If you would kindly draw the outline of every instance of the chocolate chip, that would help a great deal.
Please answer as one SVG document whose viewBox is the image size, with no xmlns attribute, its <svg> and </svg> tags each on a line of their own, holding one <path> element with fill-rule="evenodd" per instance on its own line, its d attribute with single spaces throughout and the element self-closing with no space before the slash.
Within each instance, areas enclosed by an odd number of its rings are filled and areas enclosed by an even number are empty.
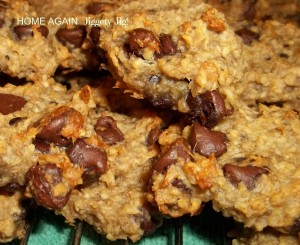
<svg viewBox="0 0 300 245">
<path fill-rule="evenodd" d="M 0 93 L 0 102 L 1 100 L 0 107 L 0 113 L 4 115 L 9 115 L 7 114 L 13 113 L 20 110 L 24 107 L 27 102 L 23 97 L 17 96 L 16 95 Z"/>
<path fill-rule="evenodd" d="M 48 163 L 44 165 L 38 165 L 34 166 L 28 171 L 27 176 L 28 181 L 32 182 L 33 193 L 36 201 L 38 204 L 48 208 L 55 209 L 59 209 L 63 208 L 66 204 L 70 195 L 70 191 L 64 195 L 54 196 L 53 194 L 53 190 L 62 180 L 62 169 L 58 167 L 52 163 Z"/>
<path fill-rule="evenodd" d="M 90 182 L 95 180 L 106 171 L 107 165 L 107 157 L 106 152 L 102 149 L 86 143 L 85 139 L 81 138 L 76 141 L 66 152 L 71 162 L 84 168 L 83 179 L 85 183 Z"/>
<path fill-rule="evenodd" d="M 226 116 L 230 115 L 233 113 L 232 109 L 226 109 L 224 99 L 218 91 L 214 90 L 215 91 L 207 91 L 203 94 L 197 95 L 199 96 L 193 97 L 190 93 L 187 98 L 187 103 L 190 109 L 190 113 L 193 119 L 195 119 L 199 121 L 201 125 L 210 128 L 216 125 L 220 120 Z"/>
<path fill-rule="evenodd" d="M 286 16 L 286 19 L 293 22 L 299 26 L 300 28 L 300 12 L 298 12 L 295 14 Z"/>
<path fill-rule="evenodd" d="M 61 43 L 65 45 L 67 43 L 73 44 L 74 46 L 78 48 L 81 47 L 86 36 L 86 30 L 84 26 L 76 26 L 75 28 L 71 29 L 64 28 L 60 28 L 56 33 L 56 37 Z"/>
<path fill-rule="evenodd" d="M 16 183 L 10 183 L 4 186 L 0 187 L 0 195 L 9 196 L 13 196 L 15 192 L 21 189 L 23 187 L 20 184 Z"/>
<path fill-rule="evenodd" d="M 162 55 L 175 55 L 173 54 L 177 53 L 177 49 L 171 38 L 171 36 L 167 34 L 161 34 L 159 38 L 159 39 L 161 43 L 161 51 Z"/>
<path fill-rule="evenodd" d="M 255 19 L 256 13 L 256 4 L 257 0 L 248 0 L 244 1 L 244 9 L 243 16 L 245 19 L 245 20 L 249 21 L 253 21 Z"/>
<path fill-rule="evenodd" d="M 108 116 L 104 117 L 99 117 L 96 124 L 94 128 L 98 136 L 100 136 L 105 143 L 109 145 L 113 145 L 124 140 L 124 137 L 122 133 L 118 128 L 116 124 L 116 122 L 112 117 Z"/>
<path fill-rule="evenodd" d="M 221 156 L 221 155 L 227 151 L 227 148 L 226 143 L 227 139 L 225 134 L 221 132 L 209 130 L 209 129 L 202 126 L 197 122 L 196 122 L 192 125 L 191 130 L 191 132 L 188 140 L 193 150 L 198 153 L 206 157 L 208 157 L 213 154 L 217 157 Z"/>
<path fill-rule="evenodd" d="M 90 14 L 95 15 L 99 14 L 103 12 L 112 10 L 112 9 L 118 5 L 110 3 L 93 2 L 91 3 L 87 6 L 87 13 Z"/>
<path fill-rule="evenodd" d="M 148 147 L 154 144 L 158 141 L 159 136 L 161 133 L 162 132 L 160 127 L 154 127 L 156 128 L 152 128 L 149 133 L 147 137 L 146 144 L 147 148 Z"/>
<path fill-rule="evenodd" d="M 20 26 L 15 26 L 13 29 L 13 31 L 19 39 L 27 38 L 28 37 L 32 37 L 33 35 L 33 30 L 31 26 L 29 25 L 18 25 Z"/>
<path fill-rule="evenodd" d="M 20 117 L 16 117 L 14 118 L 9 121 L 9 125 L 12 126 L 18 123 L 24 119 L 25 118 Z"/>
<path fill-rule="evenodd" d="M 183 180 L 176 178 L 171 182 L 172 186 L 176 187 L 182 191 L 187 193 L 190 194 L 191 194 L 192 190 L 185 185 L 183 181 Z"/>
<path fill-rule="evenodd" d="M 153 32 L 143 28 L 138 28 L 133 30 L 129 33 L 128 41 L 130 50 L 130 51 L 134 54 L 139 57 L 143 57 L 143 49 L 147 47 L 153 50 L 156 54 L 160 54 L 161 50 L 161 45 L 159 39 L 155 36 Z"/>
<path fill-rule="evenodd" d="M 161 153 L 154 165 L 154 170 L 161 172 L 165 171 L 166 168 L 170 165 L 174 164 L 181 158 L 185 160 L 189 159 L 189 155 L 190 149 L 189 151 L 189 146 L 186 140 L 182 138 L 179 138 L 173 143 L 167 147 L 168 148 Z"/>
<path fill-rule="evenodd" d="M 164 95 L 159 95 L 155 97 L 149 98 L 149 99 L 154 106 L 157 106 L 163 108 L 171 108 L 173 106 L 174 102 L 174 101 L 171 94 L 166 94 Z"/>
<path fill-rule="evenodd" d="M 243 29 L 240 29 L 234 32 L 237 34 L 237 35 L 241 37 L 243 41 L 246 45 L 250 45 L 254 40 L 258 40 L 259 38 L 259 34 L 256 33 L 246 28 L 241 28 Z"/>
<path fill-rule="evenodd" d="M 46 39 L 49 33 L 49 31 L 47 27 L 45 26 L 39 26 L 37 29 L 37 31 L 41 33 L 41 35 L 45 37 Z"/>
<path fill-rule="evenodd" d="M 36 145 L 35 146 L 35 149 L 45 154 L 46 153 L 50 152 L 50 147 L 51 149 L 50 143 L 40 139 L 36 138 L 34 138 L 32 142 L 32 144 Z"/>
<path fill-rule="evenodd" d="M 255 188 L 255 184 L 257 179 L 263 174 L 268 174 L 269 172 L 268 168 L 253 166 L 238 166 L 231 164 L 225 164 L 223 168 L 224 174 L 230 181 L 233 185 L 237 186 L 239 182 L 243 182 L 249 190 L 251 190 Z"/>
<path fill-rule="evenodd" d="M 48 144 L 53 143 L 58 146 L 68 146 L 72 143 L 72 139 L 62 136 L 62 131 L 65 126 L 72 122 L 77 129 L 81 128 L 83 123 L 82 116 L 79 112 L 72 108 L 66 107 L 60 107 L 49 116 L 47 118 L 37 121 L 34 125 L 35 127 L 39 127 L 41 123 L 42 125 L 40 132 L 36 135 L 36 139 L 43 141 Z"/>
</svg>

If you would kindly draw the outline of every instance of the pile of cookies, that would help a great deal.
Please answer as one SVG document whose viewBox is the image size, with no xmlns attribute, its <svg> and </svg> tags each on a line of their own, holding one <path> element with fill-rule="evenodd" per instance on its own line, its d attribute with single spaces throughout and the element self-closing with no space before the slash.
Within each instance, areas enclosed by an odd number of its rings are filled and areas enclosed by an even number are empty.
<svg viewBox="0 0 300 245">
<path fill-rule="evenodd" d="M 295 0 L 233 0 L 229 1 L 213 0 L 151 0 L 144 2 L 136 0 L 107 1 L 84 0 L 46 0 L 0 0 L 0 234 L 0 243 L 24 237 L 26 215 L 31 201 L 65 217 L 67 223 L 73 225 L 77 219 L 89 223 L 109 240 L 126 239 L 136 242 L 160 226 L 164 217 L 177 218 L 186 215 L 200 215 L 204 204 L 211 201 L 214 209 L 242 224 L 243 228 L 232 244 L 300 244 L 300 121 L 299 117 L 300 95 L 300 4 Z"/>
</svg>

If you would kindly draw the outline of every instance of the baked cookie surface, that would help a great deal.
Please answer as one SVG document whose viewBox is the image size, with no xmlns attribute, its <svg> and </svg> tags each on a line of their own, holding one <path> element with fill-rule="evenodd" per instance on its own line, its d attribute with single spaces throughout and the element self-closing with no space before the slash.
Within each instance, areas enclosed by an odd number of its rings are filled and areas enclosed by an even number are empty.
<svg viewBox="0 0 300 245">
<path fill-rule="evenodd" d="M 189 200 L 197 199 L 199 208 L 201 201 L 212 201 L 214 209 L 221 212 L 227 217 L 231 216 L 235 219 L 245 224 L 246 227 L 253 227 L 259 231 L 268 226 L 286 233 L 299 233 L 299 216 L 300 212 L 299 199 L 299 171 L 298 158 L 299 132 L 300 121 L 297 113 L 290 109 L 261 105 L 256 109 L 244 109 L 221 122 L 211 130 L 201 126 L 196 123 L 183 129 L 177 126 L 167 134 L 162 134 L 159 143 L 169 145 L 168 152 L 156 161 L 156 166 L 160 166 L 154 173 L 152 188 L 150 200 L 154 200 L 163 212 L 176 217 L 172 212 L 182 209 L 181 215 L 185 213 L 195 214 L 189 210 L 191 205 L 183 206 L 185 197 Z M 179 138 L 188 142 L 187 146 L 175 146 Z M 174 154 L 180 157 L 170 160 Z M 169 196 L 173 196 L 172 200 Z"/>
</svg>

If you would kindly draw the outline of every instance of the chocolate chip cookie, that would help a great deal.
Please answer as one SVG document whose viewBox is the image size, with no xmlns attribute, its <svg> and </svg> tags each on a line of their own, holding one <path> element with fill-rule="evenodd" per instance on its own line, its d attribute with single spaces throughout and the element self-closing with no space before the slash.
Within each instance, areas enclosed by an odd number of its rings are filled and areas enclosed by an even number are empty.
<svg viewBox="0 0 300 245">
<path fill-rule="evenodd" d="M 66 217 L 67 222 L 73 224 L 76 219 L 84 220 L 93 226 L 97 232 L 104 234 L 109 240 L 124 239 L 128 238 L 134 242 L 140 239 L 143 235 L 148 234 L 154 231 L 160 223 L 160 219 L 154 207 L 151 207 L 146 198 L 146 193 L 148 188 L 148 184 L 152 171 L 153 162 L 159 153 L 159 149 L 156 145 L 156 140 L 160 132 L 160 128 L 162 123 L 161 119 L 154 114 L 145 114 L 139 118 L 128 117 L 120 114 L 104 111 L 99 113 L 95 112 L 90 114 L 89 123 L 89 134 L 85 140 L 79 139 L 66 151 L 68 156 L 72 162 L 89 165 L 89 159 L 92 163 L 95 157 L 86 145 L 93 140 L 98 140 L 101 148 L 106 154 L 107 169 L 101 176 L 96 178 L 93 182 L 84 183 L 82 187 L 73 190 L 67 203 L 58 213 Z"/>
<path fill-rule="evenodd" d="M 76 127 L 81 121 L 77 119 L 88 114 L 89 108 L 94 106 L 90 96 L 88 89 L 79 90 L 76 94 L 66 92 L 66 88 L 50 79 L 46 82 L 28 83 L 22 86 L 17 86 L 10 84 L 0 87 L 1 106 L 0 107 L 0 121 L 1 125 L 0 134 L 1 155 L 0 166 L 1 175 L 0 182 L 0 186 L 4 186 L 12 183 L 25 184 L 25 175 L 29 168 L 37 163 L 41 152 L 46 151 L 55 145 L 63 144 L 70 141 L 74 135 L 80 135 L 83 131 L 83 125 Z M 74 120 L 72 116 L 76 116 Z"/>
<path fill-rule="evenodd" d="M 198 103 L 205 92 L 219 89 L 219 93 L 223 95 L 229 100 L 236 96 L 230 88 L 241 80 L 241 73 L 236 72 L 240 64 L 241 46 L 239 38 L 230 27 L 222 14 L 209 5 L 200 2 L 191 8 L 188 4 L 180 9 L 175 7 L 160 10 L 144 11 L 138 7 L 125 11 L 119 11 L 110 16 L 107 12 L 103 17 L 114 18 L 121 16 L 129 21 L 127 25 L 121 25 L 116 23 L 107 27 L 103 27 L 100 34 L 100 47 L 106 52 L 109 63 L 109 68 L 119 81 L 117 86 L 124 87 L 137 98 L 147 98 L 156 106 L 175 109 L 193 116 L 198 117 L 197 112 L 202 108 Z"/>
<path fill-rule="evenodd" d="M 300 214 L 299 197 L 299 176 L 298 153 L 300 120 L 297 113 L 293 110 L 283 107 L 261 105 L 256 108 L 244 107 L 210 130 L 196 123 L 183 129 L 177 125 L 170 128 L 168 132 L 162 134 L 158 141 L 164 146 L 161 155 L 156 162 L 152 182 L 153 182 L 149 200 L 154 201 L 162 212 L 176 217 L 186 213 L 194 214 L 200 206 L 201 201 L 212 201 L 214 209 L 223 213 L 226 217 L 231 216 L 235 219 L 245 224 L 246 227 L 253 227 L 259 231 L 268 226 L 285 233 L 297 234 L 299 230 L 299 218 Z M 193 210 L 193 205 L 185 205 L 186 201 L 196 200 L 197 209 Z"/>
</svg>

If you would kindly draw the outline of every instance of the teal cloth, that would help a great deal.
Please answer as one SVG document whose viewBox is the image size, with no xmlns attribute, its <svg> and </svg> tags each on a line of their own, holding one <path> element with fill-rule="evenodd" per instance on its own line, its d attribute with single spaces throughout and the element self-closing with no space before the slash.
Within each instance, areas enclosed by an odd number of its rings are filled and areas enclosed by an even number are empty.
<svg viewBox="0 0 300 245">
<path fill-rule="evenodd" d="M 231 220 L 223 218 L 221 214 L 214 212 L 208 203 L 201 214 L 195 217 L 184 217 L 180 219 L 184 223 L 183 230 L 183 245 L 226 245 L 226 234 L 230 228 L 231 224 Z M 54 215 L 51 211 L 41 209 L 37 211 L 38 220 L 34 226 L 28 242 L 29 245 L 67 245 L 72 244 L 73 230 L 64 222 L 64 218 L 59 216 Z M 175 234 L 174 229 L 179 220 L 171 219 L 169 220 L 165 220 L 163 226 L 158 229 L 155 233 L 148 237 L 145 237 L 135 244 L 138 245 L 171 245 L 175 244 Z M 83 229 L 83 235 L 81 241 L 81 245 L 96 245 L 100 244 L 107 245 L 122 245 L 125 243 L 117 242 L 111 242 L 107 240 L 102 236 L 96 233 L 92 227 L 87 224 L 84 224 Z M 13 241 L 8 245 L 15 245 L 19 244 L 19 241 Z"/>
</svg>

